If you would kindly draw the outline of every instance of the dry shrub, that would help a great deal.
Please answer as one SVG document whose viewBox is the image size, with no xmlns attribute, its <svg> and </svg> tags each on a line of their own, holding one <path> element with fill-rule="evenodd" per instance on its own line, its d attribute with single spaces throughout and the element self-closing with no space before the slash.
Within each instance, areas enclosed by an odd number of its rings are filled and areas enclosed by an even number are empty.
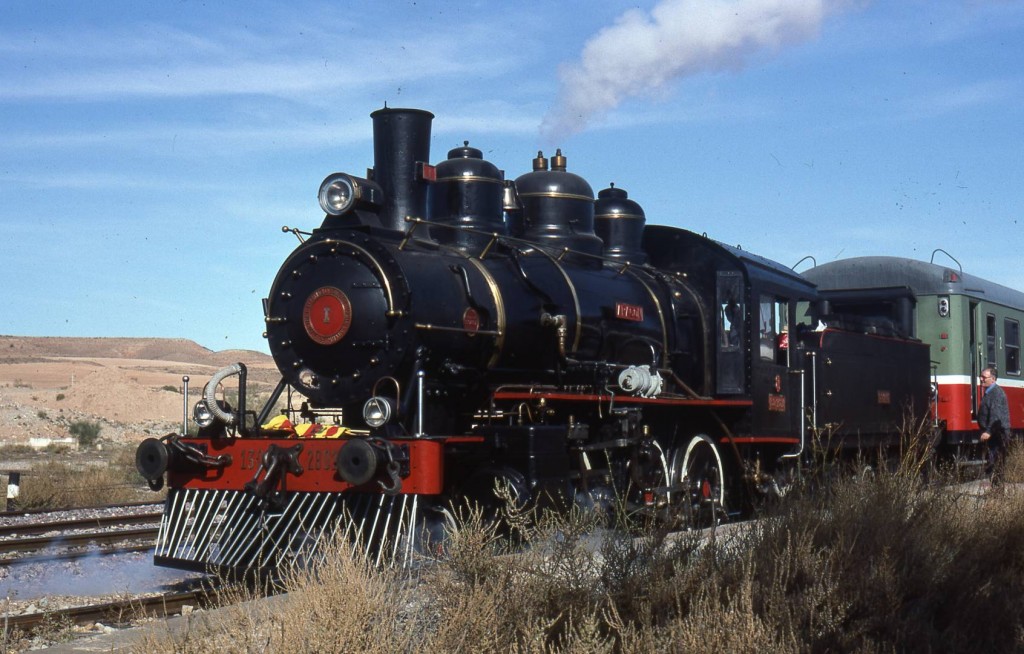
<svg viewBox="0 0 1024 654">
<path fill-rule="evenodd" d="M 5 632 L 3 652 L 26 651 L 57 646 L 74 640 L 76 636 L 76 625 L 70 617 L 53 614 L 47 614 L 37 626 L 29 633 L 24 633 L 17 629 L 12 630 L 10 634 Z"/>
<path fill-rule="evenodd" d="M 18 505 L 26 509 L 53 509 L 100 505 L 138 500 L 141 483 L 133 478 L 132 472 L 116 461 L 102 465 L 84 465 L 74 466 L 58 461 L 50 461 L 33 466 L 32 470 L 22 476 Z"/>
<path fill-rule="evenodd" d="M 786 505 L 775 519 L 766 521 L 763 532 L 749 544 L 751 569 L 759 581 L 757 594 L 773 624 L 787 624 L 810 651 L 875 651 L 904 650 L 965 652 L 1012 651 L 1017 645 L 1017 630 L 1024 622 L 1023 608 L 997 598 L 1019 596 L 1024 589 L 1024 562 L 1012 544 L 1024 536 L 1024 501 L 1016 494 L 980 499 L 943 488 L 924 486 L 918 476 L 881 474 L 837 481 L 826 502 L 810 497 Z"/>
<path fill-rule="evenodd" d="M 916 455 L 891 474 L 878 472 L 833 478 L 827 490 L 793 491 L 772 514 L 756 522 L 729 526 L 708 532 L 669 535 L 655 525 L 638 526 L 620 515 L 611 518 L 578 509 L 532 516 L 532 521 L 510 520 L 515 538 L 478 511 L 462 509 L 442 551 L 407 570 L 374 569 L 344 543 L 327 553 L 321 566 L 287 575 L 286 585 L 292 594 L 272 605 L 257 603 L 229 607 L 222 619 L 192 620 L 185 635 L 152 637 L 136 651 L 445 652 L 764 652 L 1005 652 L 1024 648 L 1024 604 L 1014 600 L 1024 595 L 1024 493 L 1010 486 L 1000 493 L 980 497 L 922 478 Z"/>
<path fill-rule="evenodd" d="M 1003 479 L 1009 483 L 1024 483 L 1024 444 L 1015 440 L 1010 443 L 1005 461 L 1003 472 Z"/>
<path fill-rule="evenodd" d="M 501 538 L 501 532 L 478 512 L 464 512 L 458 528 L 452 535 L 443 559 L 423 570 L 421 591 L 428 597 L 427 604 L 436 607 L 440 621 L 431 634 L 431 647 L 436 651 L 542 651 L 563 642 L 579 626 L 590 630 L 605 603 L 601 593 L 599 542 L 592 536 L 597 525 L 590 514 L 576 510 L 567 514 L 545 513 L 532 522 L 529 528 L 517 530 L 516 553 L 509 553 L 511 543 Z M 512 523 L 525 524 L 513 516 Z"/>
<path fill-rule="evenodd" d="M 0 445 L 0 457 L 5 458 L 14 458 L 30 456 L 36 453 L 36 449 L 27 444 L 15 443 Z"/>
<path fill-rule="evenodd" d="M 149 488 L 145 479 L 139 473 L 135 464 L 137 446 L 133 444 L 118 447 L 110 453 L 108 466 L 111 470 L 112 477 L 131 490 L 129 500 L 140 501 L 159 502 L 165 500 L 168 490 L 164 487 L 160 492 L 156 493 Z"/>
<path fill-rule="evenodd" d="M 217 614 L 197 613 L 189 615 L 182 625 L 169 626 L 165 622 L 144 632 L 132 650 L 146 653 L 171 652 L 182 654 L 217 652 L 367 652 L 420 651 L 417 623 L 408 616 L 418 611 L 408 578 L 402 578 L 395 569 L 376 569 L 347 543 L 337 542 L 329 546 L 323 561 L 308 570 L 286 571 L 281 582 L 288 594 L 256 601 L 259 594 L 240 585 L 225 585 L 219 601 L 225 605 Z"/>
<path fill-rule="evenodd" d="M 438 605 L 472 606 L 471 596 L 487 607 L 476 617 L 492 621 L 491 632 L 477 624 L 473 631 L 487 634 L 479 651 L 675 651 L 758 652 L 888 651 L 983 652 L 1018 650 L 1024 627 L 1024 606 L 1004 598 L 1020 597 L 1024 589 L 1024 554 L 1018 546 L 1024 536 L 1024 496 L 1008 489 L 1004 494 L 980 498 L 923 478 L 922 448 L 914 445 L 893 472 L 835 476 L 826 490 L 792 494 L 773 514 L 755 523 L 667 540 L 655 527 L 638 536 L 621 530 L 600 533 L 584 515 L 560 516 L 530 535 L 528 552 L 493 563 L 493 571 L 443 587 L 434 580 L 425 585 Z M 443 629 L 457 632 L 469 619 L 456 608 L 442 617 L 454 623 Z M 450 640 L 441 640 L 437 651 L 469 651 Z M 448 561 L 435 570 L 450 573 Z"/>
</svg>

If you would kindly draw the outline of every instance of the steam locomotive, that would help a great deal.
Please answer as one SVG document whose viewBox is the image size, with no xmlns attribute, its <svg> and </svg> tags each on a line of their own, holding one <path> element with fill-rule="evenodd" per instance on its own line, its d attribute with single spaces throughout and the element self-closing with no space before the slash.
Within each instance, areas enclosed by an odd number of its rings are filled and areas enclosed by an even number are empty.
<svg viewBox="0 0 1024 654">
<path fill-rule="evenodd" d="M 377 556 L 405 559 L 449 517 L 452 505 L 469 500 L 493 508 L 501 497 L 526 504 L 579 502 L 598 506 L 616 500 L 635 513 L 682 526 L 714 524 L 787 487 L 816 446 L 851 449 L 893 444 L 906 415 L 929 416 L 932 385 L 929 346 L 884 317 L 836 313 L 814 284 L 785 266 L 684 229 L 647 224 L 641 206 L 614 184 L 596 194 L 559 151 L 549 159 L 539 152 L 529 171 L 512 180 L 467 142 L 434 166 L 430 162 L 431 112 L 386 107 L 373 113 L 374 161 L 366 176 L 329 174 L 318 191 L 325 218 L 311 233 L 285 227 L 302 241 L 281 266 L 264 304 L 267 340 L 282 379 L 262 407 L 250 408 L 244 364 L 223 368 L 206 385 L 193 413 L 199 432 L 145 440 L 137 450 L 136 466 L 154 489 L 169 488 L 155 555 L 156 564 L 187 569 L 266 570 L 312 555 L 341 530 L 360 543 L 375 543 Z"/>
</svg>

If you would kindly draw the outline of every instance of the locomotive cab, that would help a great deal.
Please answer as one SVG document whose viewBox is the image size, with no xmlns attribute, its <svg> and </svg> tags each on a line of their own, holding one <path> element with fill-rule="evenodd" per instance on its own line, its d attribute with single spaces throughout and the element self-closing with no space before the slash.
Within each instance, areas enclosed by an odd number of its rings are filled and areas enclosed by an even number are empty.
<svg viewBox="0 0 1024 654">
<path fill-rule="evenodd" d="M 695 295 L 706 300 L 701 307 L 704 317 L 703 379 L 691 379 L 691 383 L 708 395 L 752 407 L 753 411 L 746 426 L 754 434 L 786 438 L 797 446 L 802 428 L 801 371 L 804 365 L 803 352 L 790 347 L 790 329 L 797 326 L 797 304 L 817 298 L 814 287 L 792 271 L 768 260 L 688 231 L 655 225 L 645 232 L 644 245 L 654 266 L 671 271 L 693 285 Z"/>
</svg>

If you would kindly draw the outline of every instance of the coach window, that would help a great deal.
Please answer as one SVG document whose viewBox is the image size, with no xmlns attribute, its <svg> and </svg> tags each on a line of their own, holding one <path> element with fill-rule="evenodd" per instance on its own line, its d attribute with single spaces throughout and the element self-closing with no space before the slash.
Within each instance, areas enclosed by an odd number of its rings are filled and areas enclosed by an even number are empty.
<svg viewBox="0 0 1024 654">
<path fill-rule="evenodd" d="M 987 366 L 997 366 L 996 359 L 996 318 L 994 314 L 987 314 L 986 321 Z"/>
<path fill-rule="evenodd" d="M 1005 337 L 1005 347 L 1006 361 L 1005 372 L 1009 374 L 1018 375 L 1021 373 L 1020 364 L 1020 325 L 1018 321 L 1009 319 L 1005 319 L 1004 323 Z"/>
</svg>

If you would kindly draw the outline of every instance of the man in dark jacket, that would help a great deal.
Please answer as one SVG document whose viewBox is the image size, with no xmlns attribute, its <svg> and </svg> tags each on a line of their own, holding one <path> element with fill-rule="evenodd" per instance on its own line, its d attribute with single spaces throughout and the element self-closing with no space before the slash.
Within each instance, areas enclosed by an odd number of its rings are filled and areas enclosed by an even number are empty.
<svg viewBox="0 0 1024 654">
<path fill-rule="evenodd" d="M 1002 463 L 1007 449 L 1010 430 L 1010 420 L 1007 397 L 1004 391 L 997 383 L 997 374 L 993 368 L 985 368 L 981 374 L 981 383 L 984 393 L 978 412 L 977 421 L 982 431 L 980 441 L 988 446 L 986 469 L 986 473 L 990 475 L 993 484 L 999 483 Z"/>
</svg>

